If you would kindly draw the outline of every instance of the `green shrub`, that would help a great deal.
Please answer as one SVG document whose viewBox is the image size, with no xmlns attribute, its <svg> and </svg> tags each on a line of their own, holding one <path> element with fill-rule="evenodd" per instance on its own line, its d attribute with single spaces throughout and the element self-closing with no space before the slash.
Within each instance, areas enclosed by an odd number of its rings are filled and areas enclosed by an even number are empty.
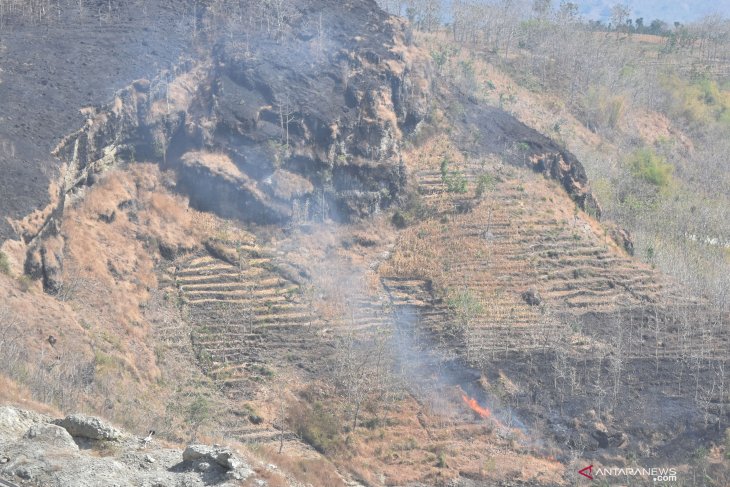
<svg viewBox="0 0 730 487">
<path fill-rule="evenodd" d="M 485 192 L 493 190 L 496 185 L 496 181 L 490 174 L 484 174 L 478 177 L 475 193 L 478 198 L 482 197 Z"/>
<path fill-rule="evenodd" d="M 0 273 L 7 275 L 11 274 L 10 273 L 10 264 L 7 256 L 5 253 L 0 251 Z"/>
<path fill-rule="evenodd" d="M 666 187 L 671 183 L 672 179 L 673 166 L 666 161 L 662 156 L 658 155 L 648 148 L 643 148 L 635 152 L 629 161 L 629 166 L 632 173 L 636 178 L 643 180 L 658 187 Z"/>
<path fill-rule="evenodd" d="M 333 414 L 325 410 L 321 403 L 315 403 L 314 407 L 310 410 L 306 411 L 300 411 L 295 420 L 295 429 L 304 441 L 323 454 L 330 454 L 340 449 L 343 445 L 342 438 L 340 432 L 339 422 Z"/>
<path fill-rule="evenodd" d="M 454 55 L 458 54 L 458 49 L 447 45 L 445 46 L 440 46 L 437 51 L 432 49 L 431 56 L 439 72 L 443 72 L 444 68 L 448 65 L 450 60 Z"/>
<path fill-rule="evenodd" d="M 440 166 L 440 171 L 442 179 L 443 180 L 444 180 L 448 177 L 449 159 L 445 158 L 441 161 Z"/>
<path fill-rule="evenodd" d="M 440 164 L 440 170 L 442 182 L 445 184 L 449 193 L 466 193 L 468 189 L 468 183 L 464 174 L 459 171 L 449 171 L 449 158 L 444 158 Z"/>
<path fill-rule="evenodd" d="M 436 466 L 439 468 L 445 468 L 448 466 L 446 460 L 445 456 L 443 452 L 439 452 L 437 459 Z"/>
<path fill-rule="evenodd" d="M 468 192 L 468 182 L 465 175 L 459 171 L 451 171 L 444 181 L 447 187 L 447 192 L 452 193 L 457 193 L 462 194 Z"/>
<path fill-rule="evenodd" d="M 188 418 L 194 425 L 199 425 L 210 419 L 212 414 L 210 402 L 205 396 L 197 395 L 195 397 L 188 406 Z"/>
<path fill-rule="evenodd" d="M 28 275 L 23 275 L 18 278 L 18 280 L 19 286 L 21 290 L 21 291 L 26 292 L 30 290 L 33 284 L 33 279 Z"/>
<path fill-rule="evenodd" d="M 672 76 L 662 80 L 662 85 L 670 93 L 673 114 L 681 117 L 692 123 L 707 124 L 715 121 L 730 124 L 730 92 L 722 89 L 716 81 L 707 78 L 703 78 L 690 83 L 676 76 Z"/>
<path fill-rule="evenodd" d="M 471 292 L 467 287 L 463 289 L 447 293 L 447 305 L 455 314 L 460 328 L 467 329 L 475 318 L 484 313 L 484 307 L 478 296 Z"/>
</svg>

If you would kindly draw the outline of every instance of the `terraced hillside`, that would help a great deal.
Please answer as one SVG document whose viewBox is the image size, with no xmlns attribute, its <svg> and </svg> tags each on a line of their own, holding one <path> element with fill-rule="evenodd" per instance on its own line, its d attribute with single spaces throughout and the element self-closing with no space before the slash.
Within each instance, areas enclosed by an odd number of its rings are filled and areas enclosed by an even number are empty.
<svg viewBox="0 0 730 487">
<path fill-rule="evenodd" d="M 475 205 L 470 196 L 448 195 L 440 173 L 431 170 L 419 173 L 420 189 L 426 203 L 442 209 L 440 213 L 448 222 L 438 224 L 432 221 L 409 231 L 418 239 L 407 243 L 394 260 L 398 262 L 406 253 L 429 255 L 438 262 L 424 262 L 414 273 L 427 279 L 413 279 L 409 272 L 383 279 L 397 306 L 417 310 L 422 323 L 433 331 L 442 330 L 450 315 L 446 301 L 435 298 L 433 281 L 437 281 L 441 292 L 465 290 L 481 297 L 485 312 L 471 323 L 468 339 L 473 343 L 489 343 L 490 352 L 523 351 L 542 342 L 546 330 L 540 329 L 549 321 L 581 322 L 585 316 L 625 314 L 650 323 L 643 325 L 650 331 L 657 331 L 653 310 L 670 307 L 687 315 L 703 308 L 697 299 L 684 295 L 678 287 L 657 271 L 633 258 L 617 245 L 600 225 L 583 212 L 576 212 L 571 202 L 557 191 L 549 196 L 544 193 L 547 182 L 526 172 L 510 169 L 514 177 L 495 184 L 489 194 L 464 214 L 448 215 L 460 205 Z M 663 333 L 661 355 L 668 357 L 678 353 L 679 341 Z M 476 186 L 477 174 L 471 173 L 466 179 Z M 712 347 L 720 354 L 723 348 Z"/>
<path fill-rule="evenodd" d="M 391 259 L 382 270 L 384 287 L 389 291 L 396 312 L 412 313 L 435 345 L 446 351 L 457 348 L 464 361 L 483 371 L 487 381 L 499 381 L 504 371 L 519 385 L 510 402 L 522 405 L 522 413 L 538 422 L 551 415 L 536 404 L 549 404 L 556 408 L 570 407 L 572 416 L 579 417 L 589 410 L 607 407 L 595 395 L 617 401 L 620 393 L 646 401 L 646 411 L 655 408 L 654 418 L 691 423 L 693 412 L 702 407 L 716 421 L 727 412 L 727 391 L 717 389 L 730 346 L 727 333 L 721 329 L 723 320 L 706 302 L 688 295 L 679 285 L 629 254 L 631 238 L 579 209 L 556 182 L 522 168 L 502 165 L 499 159 L 469 159 L 429 145 L 413 159 L 420 163 L 414 168 L 418 197 L 411 204 L 411 225 L 402 232 Z M 676 395 L 676 405 L 653 403 L 644 392 L 650 389 L 659 394 Z M 639 436 L 638 430 L 616 419 L 605 423 Z M 695 403 L 680 398 L 679 389 L 696 388 Z M 597 448 L 610 443 L 595 443 L 590 432 L 579 441 Z M 611 377 L 615 384 L 610 392 L 604 390 L 600 377 Z M 505 391 L 492 382 L 493 392 L 503 395 Z M 644 413 L 631 412 L 637 419 Z M 691 427 L 705 428 L 698 422 Z"/>
<path fill-rule="evenodd" d="M 206 253 L 202 253 L 186 257 L 176 265 L 175 282 L 182 293 L 189 321 L 194 325 L 192 339 L 199 360 L 205 372 L 226 387 L 246 390 L 245 386 L 270 374 L 265 365 L 274 355 L 293 351 L 298 347 L 306 348 L 313 341 L 311 324 L 314 318 L 298 297 L 299 285 L 278 273 L 270 257 L 253 257 L 256 248 L 240 246 L 234 250 L 240 252 L 240 265 L 235 265 Z"/>
<path fill-rule="evenodd" d="M 298 284 L 284 276 L 274 263 L 273 256 L 263 256 L 260 249 L 252 243 L 225 244 L 218 242 L 218 251 L 227 252 L 216 257 L 205 251 L 180 258 L 175 264 L 173 281 L 180 293 L 185 317 L 191 332 L 189 337 L 199 366 L 229 398 L 239 401 L 254 398 L 262 392 L 261 384 L 272 378 L 275 368 L 284 367 L 292 363 L 305 372 L 311 371 L 311 363 L 307 360 L 311 351 L 321 348 L 323 339 L 315 334 L 312 326 L 314 317 L 302 301 Z M 246 421 L 240 419 L 223 426 L 223 436 L 250 443 L 280 440 L 280 432 L 270 424 L 262 424 L 263 420 Z M 231 263 L 235 255 L 239 265 Z M 293 439 L 289 433 L 285 439 Z"/>
<path fill-rule="evenodd" d="M 656 271 L 634 259 L 618 246 L 598 223 L 576 207 L 554 183 L 527 171 L 503 167 L 491 173 L 483 164 L 462 165 L 458 171 L 467 187 L 475 188 L 482 181 L 483 193 L 479 199 L 471 193 L 449 192 L 447 179 L 437 170 L 422 170 L 417 173 L 418 187 L 424 204 L 436 212 L 431 219 L 406 232 L 394 261 L 396 275 L 408 278 L 407 267 L 415 262 L 414 258 L 428 254 L 434 259 L 417 266 L 416 274 L 437 281 L 442 291 L 465 289 L 481 295 L 485 302 L 486 313 L 476 320 L 485 326 L 474 326 L 494 334 L 490 340 L 505 350 L 525 347 L 523 335 L 531 333 L 544 319 L 547 313 L 577 317 L 585 313 L 610 313 L 636 306 L 644 306 L 676 295 L 676 289 Z M 422 306 L 423 283 L 405 279 L 398 287 L 401 293 L 412 296 L 411 305 Z M 518 343 L 513 343 L 519 329 Z"/>
<path fill-rule="evenodd" d="M 380 304 L 358 296 L 347 298 L 332 315 L 319 312 L 314 305 L 313 291 L 308 280 L 270 248 L 264 248 L 250 241 L 216 242 L 213 252 L 203 251 L 177 259 L 171 274 L 171 281 L 179 292 L 187 322 L 192 330 L 190 337 L 197 362 L 203 370 L 229 398 L 259 400 L 267 389 L 261 385 L 271 382 L 275 373 L 290 367 L 304 381 L 320 373 L 326 365 L 325 357 L 331 354 L 333 337 L 340 332 L 360 332 L 390 323 Z M 225 435 L 249 442 L 273 441 L 280 439 L 277 431 L 267 427 L 252 424 L 244 428 L 239 425 L 225 431 Z"/>
</svg>

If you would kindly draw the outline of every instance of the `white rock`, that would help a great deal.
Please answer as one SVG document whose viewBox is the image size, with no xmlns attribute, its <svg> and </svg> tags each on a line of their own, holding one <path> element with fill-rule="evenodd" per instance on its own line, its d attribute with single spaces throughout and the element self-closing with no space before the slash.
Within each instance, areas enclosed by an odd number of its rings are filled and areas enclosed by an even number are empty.
<svg viewBox="0 0 730 487">
<path fill-rule="evenodd" d="M 38 424 L 30 427 L 24 438 L 35 441 L 41 441 L 57 447 L 73 450 L 78 450 L 78 446 L 74 441 L 72 437 L 67 430 L 59 426 L 52 424 Z"/>
<path fill-rule="evenodd" d="M 217 464 L 229 470 L 236 470 L 245 466 L 244 462 L 234 454 L 232 450 L 226 448 L 203 445 L 189 445 L 183 453 L 183 460 L 189 462 L 195 462 L 201 460 L 212 462 Z"/>
<path fill-rule="evenodd" d="M 74 437 L 86 438 L 96 440 L 118 440 L 121 436 L 121 432 L 115 428 L 98 418 L 79 414 L 72 414 L 61 420 L 54 423 L 64 428 Z"/>
<path fill-rule="evenodd" d="M 33 424 L 50 421 L 50 419 L 42 415 L 35 413 L 18 409 L 10 406 L 0 406 L 0 443 L 10 442 L 21 438 Z"/>
</svg>

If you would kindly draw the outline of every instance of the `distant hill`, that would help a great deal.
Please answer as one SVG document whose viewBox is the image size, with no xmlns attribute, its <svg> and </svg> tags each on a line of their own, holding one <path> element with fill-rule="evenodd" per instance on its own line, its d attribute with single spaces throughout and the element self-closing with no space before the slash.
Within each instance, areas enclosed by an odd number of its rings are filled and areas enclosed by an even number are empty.
<svg viewBox="0 0 730 487">
<path fill-rule="evenodd" d="M 618 2 L 614 0 L 584 0 L 579 1 L 581 13 L 590 19 L 611 22 L 611 8 L 618 3 L 623 3 L 629 7 L 632 19 L 643 17 L 646 22 L 657 18 L 668 23 L 676 21 L 684 23 L 695 21 L 709 15 L 718 14 L 727 17 L 730 12 L 730 0 L 709 1 L 705 0 L 697 1 L 676 1 L 648 0 L 637 0 L 625 2 Z"/>
</svg>

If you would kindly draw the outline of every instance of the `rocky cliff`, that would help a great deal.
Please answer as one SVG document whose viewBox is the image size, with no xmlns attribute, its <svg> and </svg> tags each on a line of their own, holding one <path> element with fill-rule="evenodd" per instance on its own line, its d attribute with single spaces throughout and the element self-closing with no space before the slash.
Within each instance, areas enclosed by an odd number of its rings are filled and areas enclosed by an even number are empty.
<svg viewBox="0 0 730 487">
<path fill-rule="evenodd" d="M 44 289 L 53 292 L 60 286 L 57 278 L 63 257 L 63 236 L 59 235 L 58 224 L 66 207 L 107 168 L 140 160 L 153 160 L 177 172 L 179 189 L 187 194 L 195 207 L 246 221 L 267 222 L 332 218 L 339 221 L 368 216 L 396 201 L 407 180 L 398 154 L 403 138 L 428 114 L 429 60 L 411 44 L 405 22 L 389 17 L 369 1 L 350 4 L 315 1 L 300 4 L 289 20 L 288 36 L 272 36 L 266 31 L 253 31 L 211 43 L 210 52 L 162 73 L 150 80 L 140 80 L 117 92 L 110 104 L 87 108 L 84 127 L 63 138 L 53 153 L 62 161 L 61 178 L 55 187 L 58 197 L 44 212 L 14 222 L 17 235 L 28 245 L 25 272 L 44 281 Z"/>
<path fill-rule="evenodd" d="M 13 223 L 16 233 L 26 245 L 25 273 L 43 280 L 46 291 L 57 292 L 65 242 L 57 229 L 65 208 L 107 168 L 140 160 L 154 160 L 177 174 L 177 189 L 187 195 L 194 207 L 230 218 L 260 223 L 347 220 L 367 217 L 399 201 L 409 177 L 400 157 L 402 143 L 430 116 L 435 103 L 448 104 L 448 100 L 435 98 L 430 56 L 413 44 L 406 21 L 388 16 L 371 1 L 342 3 L 325 0 L 300 1 L 286 16 L 277 32 L 253 24 L 204 41 L 197 55 L 149 79 L 140 79 L 116 93 L 110 103 L 86 108 L 84 127 L 61 139 L 53 154 L 61 161 L 61 178 L 51 187 L 56 196 L 47 207 Z M 509 162 L 528 165 L 559 181 L 580 206 L 600 215 L 581 163 L 571 154 L 502 110 L 467 101 L 464 116 L 452 122 L 465 150 L 496 153 Z"/>
</svg>

